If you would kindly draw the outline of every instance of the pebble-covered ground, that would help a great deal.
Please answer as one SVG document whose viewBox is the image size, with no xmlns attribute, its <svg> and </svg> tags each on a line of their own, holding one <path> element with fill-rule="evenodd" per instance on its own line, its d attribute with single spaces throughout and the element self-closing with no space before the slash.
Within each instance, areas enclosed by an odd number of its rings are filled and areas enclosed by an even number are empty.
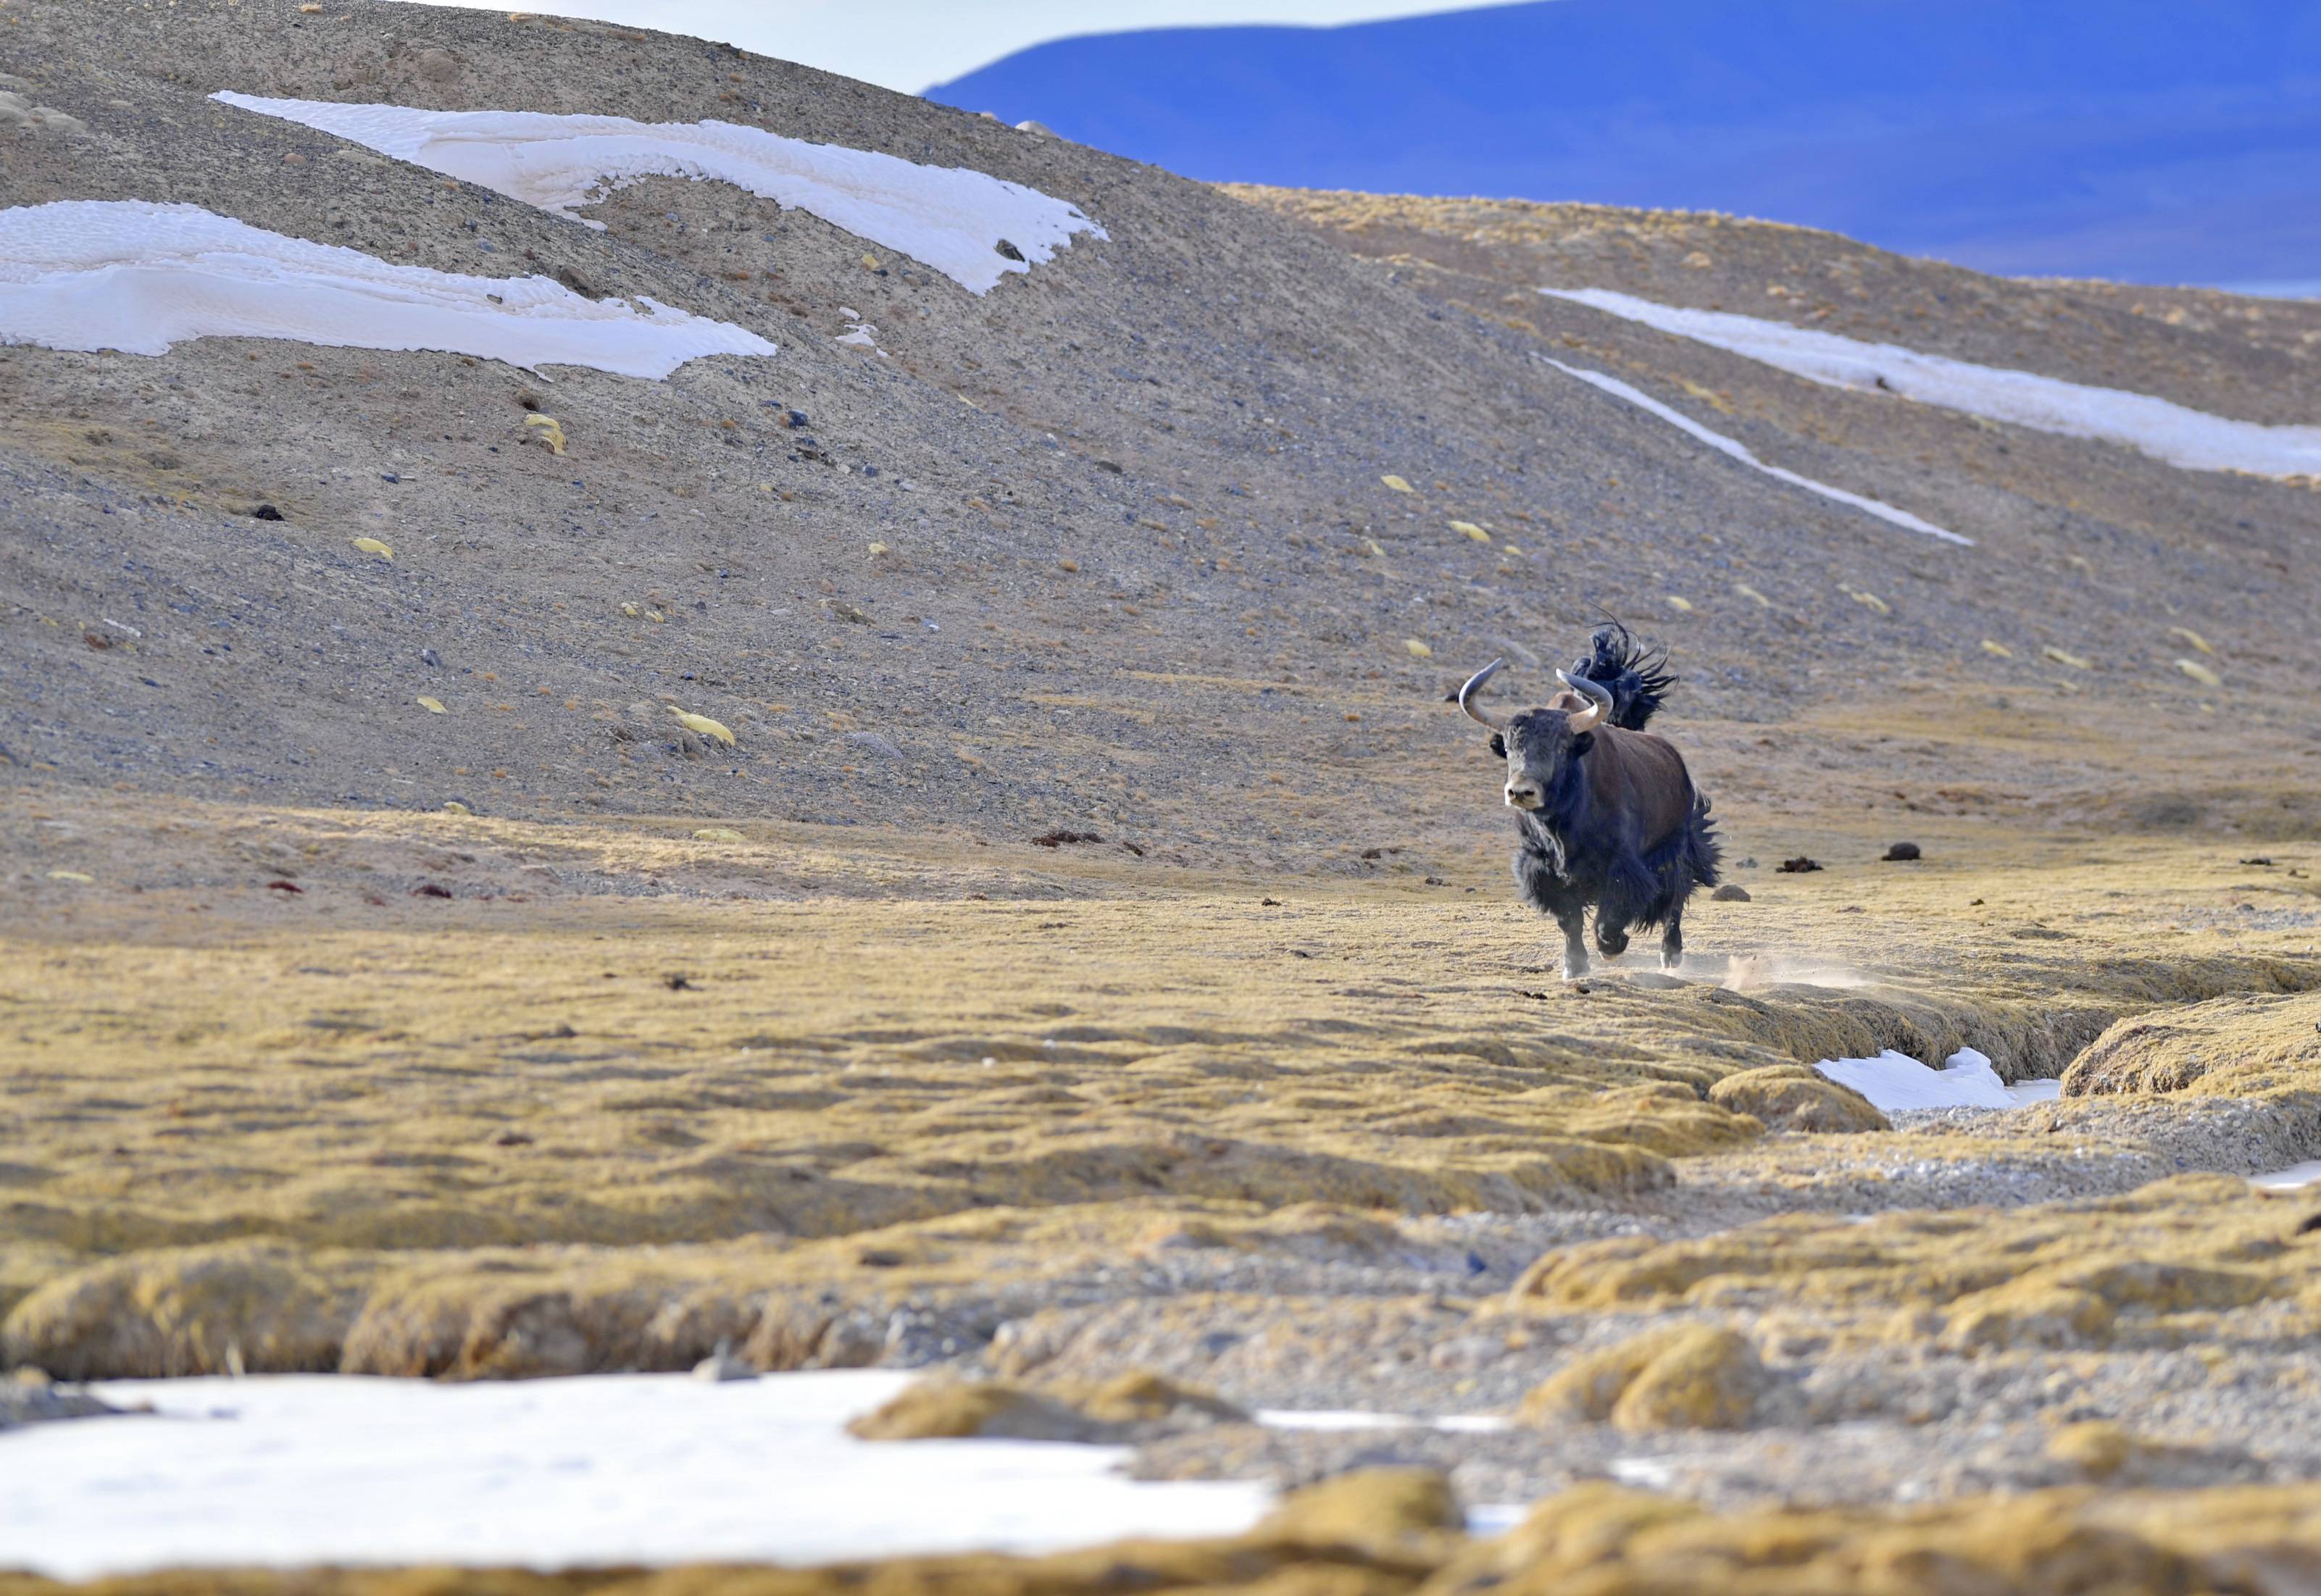
<svg viewBox="0 0 2321 1596">
<path fill-rule="evenodd" d="M 0 91 L 41 111 L 0 122 L 0 201 L 165 198 L 445 271 L 533 272 L 743 324 L 781 353 L 698 360 L 665 381 L 220 338 L 152 358 L 0 348 L 0 1356 L 59 1379 L 297 1369 L 485 1379 L 630 1368 L 897 1366 L 1023 1388 L 937 1410 L 999 1416 L 1149 1377 L 1219 1398 L 1133 1414 L 1146 1473 L 1306 1483 L 1386 1464 L 1441 1471 L 1468 1505 L 1543 1508 L 1511 1537 L 1465 1541 L 1434 1486 L 1396 1474 L 1247 1540 L 1119 1563 L 890 1566 L 887 1581 L 1077 1591 L 1340 1575 L 1383 1596 L 1530 1579 L 1543 1590 L 1940 1590 L 1971 1588 L 2286 1588 L 2316 1563 L 2319 1196 L 2247 1182 L 2321 1155 L 2313 484 L 2213 473 L 1798 380 L 1534 292 L 1596 286 L 2144 391 L 2247 421 L 2311 421 L 2321 330 L 2310 310 L 2184 291 L 1986 279 L 1770 223 L 1580 209 L 1224 191 L 777 62 L 596 23 L 369 3 L 0 4 Z M 262 95 L 729 121 L 1003 176 L 1074 203 L 1106 228 L 985 295 L 732 187 L 653 178 L 591 206 L 592 231 L 205 96 Z M 1443 694 L 1496 655 L 1510 701 L 1536 696 L 1606 609 L 1670 649 L 1683 679 L 1663 724 L 1716 802 L 1738 900 L 1696 902 L 1679 974 L 1635 952 L 1565 984 L 1548 929 L 1511 900 L 1497 769 Z M 1894 1047 L 1934 1063 L 1966 1046 L 2063 1095 L 2014 1111 L 1884 1115 L 1807 1066 Z M 1611 373 L 1783 466 L 1971 537 L 1948 546 L 1783 485 L 1541 361 Z M 1374 1412 L 1373 1425 L 1266 1428 L 1233 1408 Z M 56 1417 L 68 1394 L 25 1376 L 0 1420 Z"/>
</svg>

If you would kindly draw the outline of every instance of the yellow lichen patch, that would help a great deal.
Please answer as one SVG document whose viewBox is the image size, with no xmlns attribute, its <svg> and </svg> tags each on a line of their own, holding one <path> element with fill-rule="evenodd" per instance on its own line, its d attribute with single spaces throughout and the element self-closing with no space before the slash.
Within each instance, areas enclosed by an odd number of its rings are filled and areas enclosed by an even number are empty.
<svg viewBox="0 0 2321 1596">
<path fill-rule="evenodd" d="M 2080 670 L 2092 670 L 2092 660 L 2052 645 L 2043 646 L 2040 653 L 2043 658 Z"/>
<path fill-rule="evenodd" d="M 1422 659 L 1431 658 L 1433 655 L 1433 648 L 1422 640 L 1415 639 L 1405 639 L 1404 645 L 1405 650 L 1413 657 Z"/>
<path fill-rule="evenodd" d="M 1688 1323 L 1652 1329 L 1616 1345 L 1580 1357 L 1532 1392 L 1524 1401 L 1523 1417 L 1533 1424 L 1609 1420 L 1622 1429 L 1639 1433 L 1677 1428 L 1742 1428 L 1749 1425 L 1767 1374 L 1753 1347 L 1735 1331 L 1717 1327 Z"/>
<path fill-rule="evenodd" d="M 366 536 L 350 539 L 350 545 L 360 551 L 375 555 L 387 561 L 392 562 L 394 558 L 391 547 L 375 538 Z"/>
<path fill-rule="evenodd" d="M 552 454 L 560 457 L 567 453 L 567 440 L 559 420 L 548 414 L 535 413 L 526 416 L 523 423 Z"/>
<path fill-rule="evenodd" d="M 1981 640 L 1980 646 L 1982 651 L 1994 657 L 2005 658 L 2014 658 L 2014 651 L 2005 645 L 1991 639 L 1986 639 Z"/>
<path fill-rule="evenodd" d="M 429 695 L 420 695 L 414 701 L 417 706 L 433 714 L 443 714 L 447 712 L 446 707 L 440 700 Z"/>
<path fill-rule="evenodd" d="M 1385 474 L 1380 478 L 1381 483 L 1389 489 L 1401 494 L 1412 494 L 1416 491 L 1408 481 L 1398 474 Z"/>
<path fill-rule="evenodd" d="M 725 746 L 733 746 L 737 740 L 732 730 L 722 723 L 709 717 L 685 711 L 673 704 L 669 709 L 673 717 L 687 730 L 698 735 L 710 738 Z"/>
<path fill-rule="evenodd" d="M 2168 634 L 2189 644 L 2204 655 L 2215 656 L 2216 651 L 2209 642 L 2199 633 L 2183 626 L 2171 626 Z"/>
<path fill-rule="evenodd" d="M 2174 663 L 2179 672 L 2207 687 L 2216 688 L 2223 686 L 2223 678 L 2215 669 L 2200 662 L 2188 657 L 2180 657 Z"/>
</svg>

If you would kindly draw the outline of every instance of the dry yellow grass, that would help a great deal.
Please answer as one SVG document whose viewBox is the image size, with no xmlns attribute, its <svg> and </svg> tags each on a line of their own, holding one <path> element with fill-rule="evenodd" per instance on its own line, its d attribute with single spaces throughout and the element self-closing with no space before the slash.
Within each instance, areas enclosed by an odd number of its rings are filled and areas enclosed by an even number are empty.
<svg viewBox="0 0 2321 1596">
<path fill-rule="evenodd" d="M 686 1362 L 730 1337 L 768 1367 L 875 1357 L 841 1312 L 778 1304 L 810 1284 L 877 1304 L 926 1279 L 1037 1281 L 1065 1259 L 1170 1223 L 1247 1227 L 1270 1213 L 1502 1214 L 1652 1193 L 1685 1161 L 1752 1148 L 1796 1107 L 1752 1082 L 1818 1092 L 1812 1080 L 1751 1072 L 1894 1046 L 1933 1059 L 1971 1042 L 2013 1074 L 2055 1074 L 2114 1020 L 2226 992 L 2295 992 L 2321 979 L 2299 931 L 2244 930 L 2225 905 L 2249 888 L 2230 850 L 2121 842 L 2093 850 L 1928 830 L 1929 861 L 1754 877 L 1756 902 L 1700 907 L 1690 979 L 1624 968 L 1575 988 L 1553 977 L 1540 925 L 1483 877 L 1474 896 L 1400 882 L 1262 885 L 1092 853 L 991 848 L 961 877 L 936 842 L 762 826 L 737 843 L 649 825 L 540 826 L 469 817 L 221 811 L 124 802 L 76 812 L 97 879 L 38 884 L 5 940 L 9 1155 L 0 1291 L 10 1355 L 69 1374 L 185 1373 L 226 1366 L 503 1374 Z M 1597 1296 L 1644 1265 L 1587 1271 Z M 411 896 L 414 872 L 458 896 Z"/>
</svg>

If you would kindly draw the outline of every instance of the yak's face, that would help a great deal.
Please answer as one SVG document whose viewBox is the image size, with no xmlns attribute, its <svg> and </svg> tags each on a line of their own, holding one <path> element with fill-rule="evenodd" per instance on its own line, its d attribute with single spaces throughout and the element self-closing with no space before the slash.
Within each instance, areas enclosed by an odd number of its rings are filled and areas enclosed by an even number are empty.
<svg viewBox="0 0 2321 1596">
<path fill-rule="evenodd" d="M 1571 714 L 1562 710 L 1545 709 L 1527 711 L 1514 717 L 1503 731 L 1491 734 L 1491 750 L 1506 761 L 1505 802 L 1510 807 L 1531 812 L 1543 807 L 1570 766 L 1593 748 L 1593 732 L 1571 730 Z"/>
</svg>

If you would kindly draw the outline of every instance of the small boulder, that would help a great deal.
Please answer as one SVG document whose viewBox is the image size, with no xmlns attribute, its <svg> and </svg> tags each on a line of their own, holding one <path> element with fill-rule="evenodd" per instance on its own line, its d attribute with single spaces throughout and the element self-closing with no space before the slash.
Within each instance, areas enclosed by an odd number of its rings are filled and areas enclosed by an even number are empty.
<svg viewBox="0 0 2321 1596">
<path fill-rule="evenodd" d="M 1810 857 L 1800 855 L 1784 860 L 1777 868 L 1779 873 L 1791 874 L 1799 874 L 1821 871 L 1825 867 Z"/>
<path fill-rule="evenodd" d="M 1752 901 L 1752 896 L 1747 890 L 1735 884 L 1726 884 L 1716 888 L 1711 894 L 1711 901 L 1732 902 L 1747 902 Z"/>
<path fill-rule="evenodd" d="M 1892 844 L 1881 857 L 1883 862 L 1904 862 L 1919 860 L 1923 857 L 1920 846 L 1913 842 L 1900 841 Z"/>
</svg>

